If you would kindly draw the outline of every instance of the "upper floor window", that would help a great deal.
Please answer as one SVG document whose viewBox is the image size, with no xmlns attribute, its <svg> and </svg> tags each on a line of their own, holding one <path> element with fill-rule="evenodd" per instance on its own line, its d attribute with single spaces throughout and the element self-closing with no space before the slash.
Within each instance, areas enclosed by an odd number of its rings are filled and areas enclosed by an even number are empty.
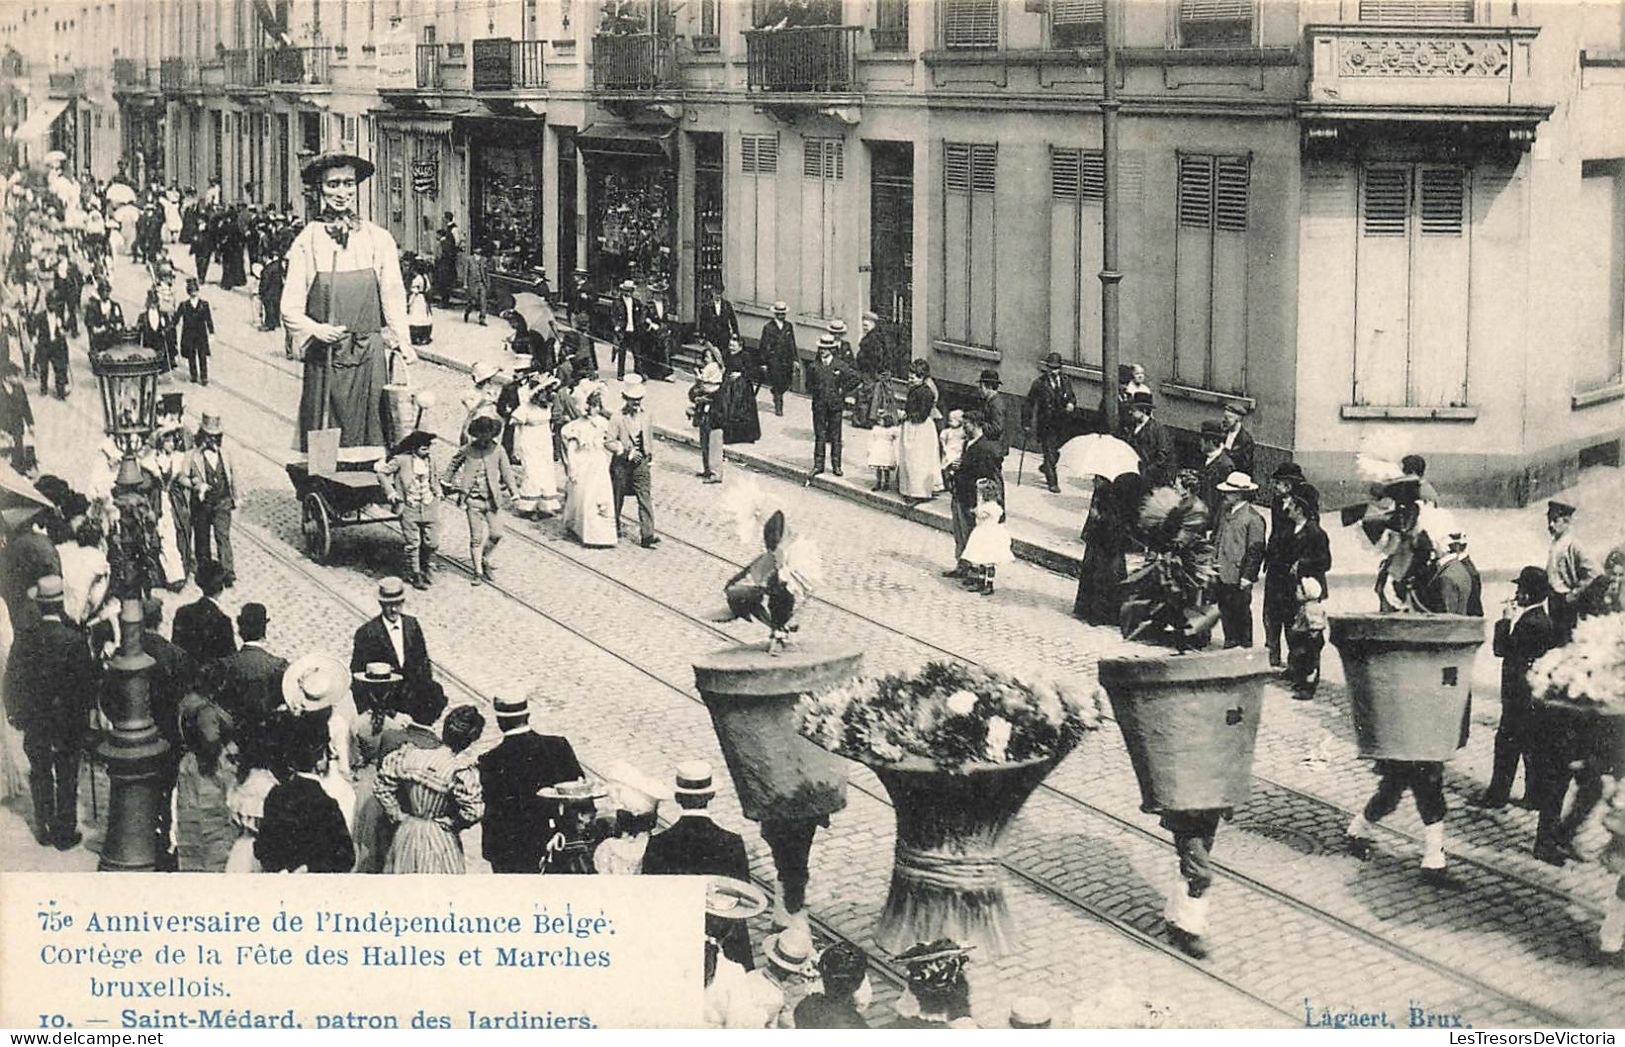
<svg viewBox="0 0 1625 1047">
<path fill-rule="evenodd" d="M 1255 0 L 1179 0 L 1178 21 L 1178 44 L 1182 47 L 1248 47 L 1254 42 Z"/>
<path fill-rule="evenodd" d="M 943 0 L 938 7 L 941 13 L 943 46 L 948 49 L 996 49 L 1000 42 L 1000 16 L 1001 0 Z"/>
<path fill-rule="evenodd" d="M 872 34 L 875 49 L 883 51 L 899 51 L 908 49 L 908 0 L 877 0 L 875 25 Z"/>
<path fill-rule="evenodd" d="M 1052 0 L 1049 6 L 1050 22 L 1050 42 L 1052 47 L 1061 48 L 1100 46 L 1104 40 L 1104 0 Z"/>
<path fill-rule="evenodd" d="M 1475 0 L 1359 0 L 1359 19 L 1363 22 L 1402 23 L 1414 24 L 1423 23 L 1466 24 L 1474 22 Z"/>
</svg>

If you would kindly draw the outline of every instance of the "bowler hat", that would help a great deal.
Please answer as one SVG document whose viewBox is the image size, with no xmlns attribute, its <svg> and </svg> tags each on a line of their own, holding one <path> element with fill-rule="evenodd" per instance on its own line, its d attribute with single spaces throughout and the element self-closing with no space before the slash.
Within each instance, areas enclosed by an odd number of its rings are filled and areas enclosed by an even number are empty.
<svg viewBox="0 0 1625 1047">
<path fill-rule="evenodd" d="M 304 183 L 313 186 L 318 185 L 326 171 L 335 167 L 350 166 L 354 168 L 357 182 L 364 181 L 374 173 L 375 167 L 371 162 L 353 154 L 338 152 L 329 152 L 313 157 L 305 163 L 301 170 L 301 176 Z"/>
<path fill-rule="evenodd" d="M 1271 479 L 1288 479 L 1296 481 L 1300 481 L 1304 479 L 1303 469 L 1297 463 L 1288 461 L 1279 464 L 1271 474 Z"/>
<path fill-rule="evenodd" d="M 997 370 L 992 368 L 982 369 L 979 378 L 979 384 L 996 387 L 1002 385 L 1002 380 Z"/>
<path fill-rule="evenodd" d="M 262 603 L 250 602 L 243 605 L 238 614 L 238 622 L 241 629 L 251 631 L 256 627 L 263 630 L 268 620 L 267 608 Z"/>
<path fill-rule="evenodd" d="M 1129 398 L 1127 404 L 1130 407 L 1142 407 L 1148 410 L 1154 410 L 1155 405 L 1152 393 L 1142 391 L 1133 393 Z"/>
<path fill-rule="evenodd" d="M 1527 593 L 1536 603 L 1544 600 L 1550 595 L 1550 582 L 1544 569 L 1537 566 L 1530 565 L 1521 569 L 1516 579 L 1516 587 L 1518 591 Z"/>
<path fill-rule="evenodd" d="M 1063 365 L 1062 356 L 1057 352 L 1051 352 L 1042 360 L 1042 365 L 1043 369 L 1051 371 L 1060 370 Z"/>
<path fill-rule="evenodd" d="M 1203 438 L 1213 437 L 1221 440 L 1224 434 L 1224 429 L 1222 423 L 1216 420 L 1208 419 L 1202 421 L 1200 427 L 1200 431 Z"/>
</svg>

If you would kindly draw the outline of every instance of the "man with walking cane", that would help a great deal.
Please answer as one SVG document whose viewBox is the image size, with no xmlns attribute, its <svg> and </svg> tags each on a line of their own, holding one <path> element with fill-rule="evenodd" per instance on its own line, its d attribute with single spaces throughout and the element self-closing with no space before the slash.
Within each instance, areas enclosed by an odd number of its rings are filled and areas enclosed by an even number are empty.
<svg viewBox="0 0 1625 1047">
<path fill-rule="evenodd" d="M 1056 467 L 1060 448 L 1070 433 L 1071 420 L 1076 414 L 1076 397 L 1070 382 L 1062 372 L 1062 358 L 1058 352 L 1050 352 L 1043 361 L 1040 374 L 1029 389 L 1023 405 L 1023 429 L 1038 440 L 1043 454 L 1042 470 L 1049 492 L 1060 492 Z M 1018 486 L 1020 486 L 1026 447 L 1025 440 L 1018 469 Z"/>
</svg>

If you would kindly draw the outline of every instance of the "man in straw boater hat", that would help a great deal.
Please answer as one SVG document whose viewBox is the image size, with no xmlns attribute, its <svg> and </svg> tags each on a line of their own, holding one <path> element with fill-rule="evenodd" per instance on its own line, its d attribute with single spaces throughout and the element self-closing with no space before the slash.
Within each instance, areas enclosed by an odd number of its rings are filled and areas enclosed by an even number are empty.
<svg viewBox="0 0 1625 1047">
<path fill-rule="evenodd" d="M 29 784 L 34 806 L 33 834 L 38 844 L 68 851 L 81 841 L 77 826 L 78 777 L 84 729 L 97 689 L 98 670 L 82 633 L 65 620 L 63 612 L 64 588 L 62 577 L 52 574 L 40 578 L 28 591 L 28 597 L 35 603 L 39 619 L 17 635 L 7 662 L 4 703 L 7 720 L 22 733 L 22 747 L 29 764 Z"/>
<path fill-rule="evenodd" d="M 528 701 L 524 698 L 494 698 L 496 724 L 503 737 L 500 743 L 479 757 L 478 766 L 485 806 L 482 822 L 482 854 L 496 873 L 538 873 L 555 818 L 560 814 L 559 805 L 538 795 L 541 789 L 582 778 L 582 770 L 570 742 L 562 736 L 544 735 L 531 729 Z"/>
<path fill-rule="evenodd" d="M 773 316 L 763 327 L 758 339 L 758 354 L 765 368 L 767 383 L 771 392 L 776 416 L 783 416 L 784 395 L 794 382 L 796 370 L 800 363 L 797 351 L 794 327 L 787 319 L 788 305 L 783 301 L 776 301 L 772 308 Z"/>
<path fill-rule="evenodd" d="M 791 927 L 768 936 L 763 943 L 763 965 L 748 973 L 742 983 L 741 999 L 737 1007 L 742 1027 L 759 1028 L 795 1028 L 794 1011 L 817 984 L 816 958 L 817 952 L 810 934 L 803 928 Z"/>
<path fill-rule="evenodd" d="M 1215 487 L 1223 502 L 1216 509 L 1214 544 L 1217 575 L 1215 589 L 1226 647 L 1253 647 L 1252 593 L 1264 559 L 1266 543 L 1266 524 L 1250 501 L 1259 488 L 1245 472 L 1233 471 Z"/>
<path fill-rule="evenodd" d="M 714 823 L 706 809 L 716 792 L 711 765 L 703 761 L 688 761 L 676 766 L 674 796 L 681 813 L 677 820 L 665 830 L 652 836 L 644 853 L 643 873 L 647 875 L 708 875 L 750 881 L 749 861 L 743 837 Z M 725 944 L 724 954 L 748 969 L 752 966 L 750 945 L 747 935 Z"/>
<path fill-rule="evenodd" d="M 597 801 L 608 794 L 601 782 L 584 777 L 547 786 L 538 791 L 537 797 L 556 806 L 558 812 L 552 823 L 553 831 L 547 836 L 544 851 L 545 873 L 588 875 L 595 873 L 591 858 L 605 833 L 598 820 Z"/>
<path fill-rule="evenodd" d="M 416 588 L 426 591 L 432 583 L 433 560 L 439 545 L 439 509 L 442 498 L 441 481 L 432 461 L 433 434 L 415 429 L 399 443 L 388 458 L 380 461 L 374 468 L 392 510 L 401 516 L 405 578 Z"/>
<path fill-rule="evenodd" d="M 806 367 L 807 390 L 810 397 L 814 437 L 813 476 L 825 471 L 827 446 L 834 475 L 842 476 L 842 426 L 845 396 L 857 380 L 848 364 L 837 357 L 837 340 L 833 334 L 825 334 L 819 338 L 816 359 Z"/>
<path fill-rule="evenodd" d="M 403 613 L 406 596 L 405 584 L 399 577 L 389 576 L 380 580 L 376 593 L 381 613 L 359 626 L 354 633 L 350 669 L 351 674 L 363 672 L 370 663 L 384 663 L 402 675 L 406 690 L 414 691 L 432 676 L 432 668 L 421 626 L 416 618 Z"/>
<path fill-rule="evenodd" d="M 319 193 L 320 211 L 296 238 L 287 253 L 288 267 L 280 305 L 283 322 L 295 346 L 303 346 L 304 378 L 296 437 L 298 449 L 306 449 L 307 432 L 333 427 L 341 430 L 340 446 L 387 446 L 390 440 L 385 428 L 385 392 L 394 358 L 408 364 L 416 358 L 409 341 L 406 298 L 397 244 L 388 231 L 359 217 L 356 210 L 357 186 L 373 174 L 374 164 L 348 153 L 326 153 L 309 160 L 302 170 L 303 181 Z"/>
<path fill-rule="evenodd" d="M 632 356 L 635 370 L 641 351 L 641 340 L 646 324 L 644 303 L 637 297 L 637 285 L 632 279 L 623 279 L 619 285 L 612 312 L 612 327 L 614 338 L 613 360 L 617 371 L 617 378 L 625 378 L 628 355 Z"/>
<path fill-rule="evenodd" d="M 611 422 L 610 445 L 615 450 L 610 463 L 617 537 L 621 530 L 621 510 L 626 496 L 633 495 L 636 500 L 642 548 L 653 548 L 661 539 L 655 534 L 652 492 L 652 459 L 654 455 L 653 431 L 649 415 L 643 408 L 646 385 L 639 375 L 627 378 L 622 390 L 623 409 Z"/>
</svg>

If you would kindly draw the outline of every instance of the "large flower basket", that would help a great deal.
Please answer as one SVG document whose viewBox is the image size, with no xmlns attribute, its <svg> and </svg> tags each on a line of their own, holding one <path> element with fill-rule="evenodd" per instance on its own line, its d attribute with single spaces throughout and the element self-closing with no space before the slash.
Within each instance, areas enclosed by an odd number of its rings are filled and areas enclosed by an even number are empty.
<svg viewBox="0 0 1625 1047">
<path fill-rule="evenodd" d="M 1580 619 L 1569 643 L 1546 653 L 1532 665 L 1527 679 L 1535 697 L 1536 730 L 1553 742 L 1560 742 L 1575 758 L 1585 757 L 1616 776 L 1625 770 L 1625 614 L 1615 613 Z"/>
<path fill-rule="evenodd" d="M 821 818 L 845 808 L 848 771 L 844 761 L 798 734 L 796 706 L 802 696 L 852 678 L 861 667 L 862 653 L 791 649 L 771 655 L 757 646 L 722 650 L 694 663 L 696 684 L 707 706 L 745 817 L 754 821 Z"/>
<path fill-rule="evenodd" d="M 1439 762 L 1450 759 L 1461 745 L 1468 705 L 1473 661 L 1486 636 L 1484 618 L 1444 614 L 1399 613 L 1377 614 L 1331 615 L 1330 640 L 1339 650 L 1350 694 L 1351 711 L 1360 758 L 1401 761 Z"/>
<path fill-rule="evenodd" d="M 876 945 L 894 955 L 916 944 L 946 938 L 996 954 L 1005 954 L 1014 940 L 1014 925 L 1006 904 L 1002 863 L 1005 831 L 1036 788 L 1058 763 L 1063 754 L 1014 763 L 965 765 L 949 772 L 923 760 L 870 765 L 893 800 L 896 824 L 894 863 L 887 899 L 875 931 Z"/>
<path fill-rule="evenodd" d="M 1149 812 L 1235 808 L 1248 799 L 1255 743 L 1261 715 L 1263 683 L 1271 671 L 1264 659 L 1250 648 L 1225 651 L 1101 659 L 1098 672 L 1101 685 L 1107 692 L 1140 786 L 1143 809 Z"/>
<path fill-rule="evenodd" d="M 1560 738 L 1568 740 L 1563 750 L 1575 758 L 1587 758 L 1609 772 L 1616 773 L 1625 766 L 1625 706 L 1593 704 L 1558 698 L 1548 697 L 1535 700 L 1535 735 L 1549 742 Z"/>
</svg>

